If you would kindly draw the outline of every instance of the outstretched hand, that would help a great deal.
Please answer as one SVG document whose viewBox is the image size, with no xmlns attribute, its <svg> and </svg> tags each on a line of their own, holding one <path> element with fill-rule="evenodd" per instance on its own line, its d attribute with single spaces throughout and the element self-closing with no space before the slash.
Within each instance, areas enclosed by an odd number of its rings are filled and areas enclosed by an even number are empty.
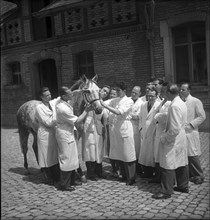
<svg viewBox="0 0 210 220">
<path fill-rule="evenodd" d="M 92 105 L 91 104 L 87 104 L 85 108 L 86 111 L 89 112 L 94 110 Z"/>
<path fill-rule="evenodd" d="M 100 102 L 102 106 L 106 108 L 106 105 L 102 99 L 101 98 Z"/>
</svg>

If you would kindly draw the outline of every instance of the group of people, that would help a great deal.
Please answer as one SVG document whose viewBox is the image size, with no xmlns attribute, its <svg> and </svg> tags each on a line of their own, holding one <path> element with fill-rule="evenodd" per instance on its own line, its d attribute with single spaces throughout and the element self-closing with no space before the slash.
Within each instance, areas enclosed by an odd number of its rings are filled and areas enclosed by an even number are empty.
<svg viewBox="0 0 210 220">
<path fill-rule="evenodd" d="M 179 89 L 178 85 L 163 81 L 162 79 L 155 79 L 146 85 L 146 91 L 144 96 L 141 96 L 141 86 L 134 86 L 130 97 L 126 96 L 127 88 L 125 82 L 118 82 L 113 89 L 108 86 L 102 87 L 99 92 L 100 98 L 100 103 L 103 109 L 100 114 L 96 114 L 91 105 L 87 105 L 82 114 L 78 117 L 74 115 L 73 106 L 71 105 L 72 91 L 66 87 L 60 88 L 60 95 L 57 99 L 51 100 L 50 92 L 48 88 L 42 88 L 40 95 L 42 102 L 37 108 L 36 114 L 36 118 L 39 124 L 38 135 L 38 145 L 39 165 L 43 169 L 46 176 L 54 181 L 59 181 L 58 190 L 65 190 L 70 191 L 75 190 L 74 186 L 82 183 L 75 182 L 75 173 L 78 172 L 83 179 L 85 179 L 84 175 L 79 164 L 78 149 L 78 141 L 75 134 L 77 125 L 83 124 L 82 141 L 82 159 L 85 163 L 87 168 L 87 180 L 96 181 L 100 178 L 106 178 L 102 163 L 104 155 L 109 157 L 112 168 L 112 175 L 128 185 L 135 185 L 137 174 L 142 178 L 148 178 L 148 183 L 159 183 L 161 187 L 161 191 L 152 197 L 156 199 L 166 199 L 171 197 L 173 191 L 178 191 L 184 193 L 189 193 L 189 181 L 201 185 L 204 181 L 204 175 L 200 163 L 199 157 L 201 153 L 198 127 L 206 118 L 205 112 L 201 101 L 191 95 L 191 87 L 189 83 L 183 83 Z"/>
</svg>

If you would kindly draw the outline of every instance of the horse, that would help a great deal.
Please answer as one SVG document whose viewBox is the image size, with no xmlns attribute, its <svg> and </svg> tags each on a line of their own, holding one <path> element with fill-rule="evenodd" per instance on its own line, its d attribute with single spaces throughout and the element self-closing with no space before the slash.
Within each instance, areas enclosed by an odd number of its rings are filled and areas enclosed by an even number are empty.
<svg viewBox="0 0 210 220">
<path fill-rule="evenodd" d="M 41 101 L 35 100 L 30 100 L 20 106 L 17 112 L 16 117 L 18 128 L 20 146 L 24 157 L 24 166 L 28 174 L 29 173 L 28 168 L 27 154 L 28 150 L 28 140 L 30 132 L 33 136 L 33 142 L 32 146 L 36 159 L 36 160 L 39 165 L 38 157 L 37 134 L 38 128 L 38 124 L 36 120 L 35 115 L 37 105 L 41 103 Z M 98 77 L 96 74 L 92 79 L 88 79 L 84 74 L 79 80 L 70 87 L 73 93 L 72 105 L 74 110 L 74 114 L 78 116 L 81 114 L 87 104 L 92 105 L 93 110 L 99 115 L 102 111 L 102 107 L 100 101 L 99 92 L 99 88 L 97 85 L 97 81 Z M 82 130 L 82 126 L 76 128 L 81 135 Z M 78 134 L 78 138 L 82 137 Z"/>
</svg>

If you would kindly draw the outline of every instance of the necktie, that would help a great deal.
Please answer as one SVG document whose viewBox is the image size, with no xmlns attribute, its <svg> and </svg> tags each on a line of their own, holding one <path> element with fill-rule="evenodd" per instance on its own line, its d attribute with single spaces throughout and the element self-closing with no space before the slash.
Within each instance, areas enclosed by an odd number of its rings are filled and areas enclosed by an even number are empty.
<svg viewBox="0 0 210 220">
<path fill-rule="evenodd" d="M 151 105 L 148 101 L 148 107 L 147 105 L 148 113 L 150 111 L 152 106 Z"/>
</svg>

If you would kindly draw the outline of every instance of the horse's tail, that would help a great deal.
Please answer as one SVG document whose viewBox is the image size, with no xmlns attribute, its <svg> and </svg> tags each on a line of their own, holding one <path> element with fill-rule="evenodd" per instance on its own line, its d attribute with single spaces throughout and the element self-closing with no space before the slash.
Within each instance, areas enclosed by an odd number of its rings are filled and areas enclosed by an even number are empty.
<svg viewBox="0 0 210 220">
<path fill-rule="evenodd" d="M 24 157 L 24 166 L 27 170 L 28 168 L 27 157 L 26 157 L 28 150 L 28 139 L 30 132 L 26 126 L 25 125 L 23 120 L 22 115 L 20 111 L 18 111 L 16 117 L 18 127 L 19 139 L 20 144 L 22 153 L 23 153 Z"/>
</svg>

